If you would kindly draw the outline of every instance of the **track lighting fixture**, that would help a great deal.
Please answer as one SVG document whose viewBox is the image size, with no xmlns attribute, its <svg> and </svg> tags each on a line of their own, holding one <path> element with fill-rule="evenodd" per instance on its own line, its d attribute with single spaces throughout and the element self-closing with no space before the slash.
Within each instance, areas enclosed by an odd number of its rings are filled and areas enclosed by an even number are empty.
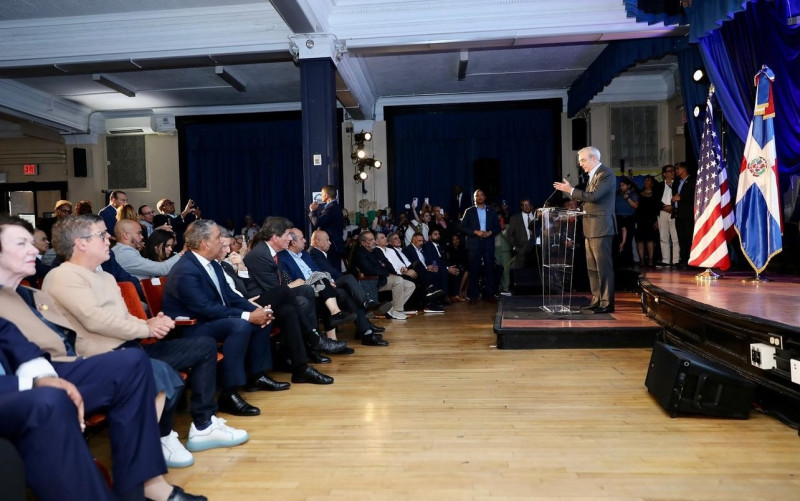
<svg viewBox="0 0 800 501">
<path fill-rule="evenodd" d="M 372 133 L 368 132 L 363 132 L 355 134 L 354 139 L 357 143 L 362 143 L 366 141 L 371 141 L 372 137 Z"/>
</svg>

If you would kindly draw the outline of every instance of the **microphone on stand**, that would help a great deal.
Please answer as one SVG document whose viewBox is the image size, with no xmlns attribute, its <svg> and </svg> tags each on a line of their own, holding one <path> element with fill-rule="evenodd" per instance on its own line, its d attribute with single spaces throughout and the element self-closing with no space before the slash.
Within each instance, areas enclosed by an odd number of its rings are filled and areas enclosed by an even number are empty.
<svg viewBox="0 0 800 501">
<path fill-rule="evenodd" d="M 547 208 L 550 201 L 555 195 L 559 190 L 555 189 L 545 201 L 543 205 L 543 208 Z M 571 174 L 567 174 L 565 179 L 569 180 Z"/>
</svg>

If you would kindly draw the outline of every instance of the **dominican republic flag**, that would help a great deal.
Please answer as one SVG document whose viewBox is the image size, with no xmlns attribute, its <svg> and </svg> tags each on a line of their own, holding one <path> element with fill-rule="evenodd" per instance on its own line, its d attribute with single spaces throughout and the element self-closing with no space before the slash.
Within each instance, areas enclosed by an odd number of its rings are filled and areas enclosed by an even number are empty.
<svg viewBox="0 0 800 501">
<path fill-rule="evenodd" d="M 730 261 L 727 244 L 734 234 L 733 224 L 734 220 L 733 205 L 729 188 L 725 164 L 722 158 L 720 145 L 714 124 L 711 100 L 714 90 L 712 85 L 707 102 L 707 110 L 703 128 L 696 184 L 694 215 L 695 219 L 692 245 L 688 264 L 692 266 L 727 270 L 730 266 Z"/>
<path fill-rule="evenodd" d="M 782 222 L 777 163 L 773 120 L 775 112 L 772 90 L 773 73 L 765 64 L 755 77 L 756 93 L 755 109 L 748 136 L 741 166 L 735 209 L 736 229 L 740 237 L 743 253 L 758 275 L 763 271 L 771 258 L 782 250 Z"/>
</svg>

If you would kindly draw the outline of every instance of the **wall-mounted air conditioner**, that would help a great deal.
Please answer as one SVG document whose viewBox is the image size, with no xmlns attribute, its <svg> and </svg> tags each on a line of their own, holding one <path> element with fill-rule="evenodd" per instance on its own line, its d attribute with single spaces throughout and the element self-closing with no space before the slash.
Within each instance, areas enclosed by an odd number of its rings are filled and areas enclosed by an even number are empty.
<svg viewBox="0 0 800 501">
<path fill-rule="evenodd" d="M 145 116 L 141 117 L 135 117 L 113 118 L 106 119 L 106 133 L 110 135 L 152 134 L 155 133 L 154 120 L 152 116 Z"/>
</svg>

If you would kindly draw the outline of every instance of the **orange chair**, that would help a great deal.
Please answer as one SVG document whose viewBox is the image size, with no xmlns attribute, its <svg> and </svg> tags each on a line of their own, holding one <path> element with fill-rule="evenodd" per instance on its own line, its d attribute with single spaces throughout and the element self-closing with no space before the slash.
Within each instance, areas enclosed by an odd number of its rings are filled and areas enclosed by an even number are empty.
<svg viewBox="0 0 800 501">
<path fill-rule="evenodd" d="M 142 279 L 140 282 L 149 308 L 152 315 L 156 315 L 161 311 L 162 307 L 163 291 L 166 280 L 166 277 L 155 277 L 147 279 Z M 175 320 L 177 326 L 188 326 L 195 325 L 198 321 L 195 319 L 187 319 L 185 320 Z"/>
</svg>

